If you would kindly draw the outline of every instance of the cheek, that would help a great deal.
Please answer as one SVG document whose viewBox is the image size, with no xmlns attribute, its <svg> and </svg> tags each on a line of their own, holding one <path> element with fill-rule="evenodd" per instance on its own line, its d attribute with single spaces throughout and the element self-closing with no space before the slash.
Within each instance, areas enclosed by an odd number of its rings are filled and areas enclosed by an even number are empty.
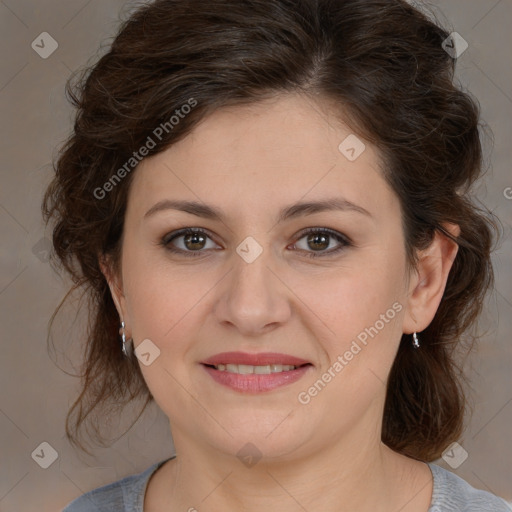
<svg viewBox="0 0 512 512">
<path fill-rule="evenodd" d="M 317 416 L 334 415 L 346 426 L 369 411 L 373 404 L 384 399 L 387 379 L 396 354 L 401 333 L 401 322 L 403 307 L 400 301 L 399 288 L 392 278 L 392 272 L 370 272 L 370 268 L 366 266 L 366 272 L 350 272 L 336 280 L 326 280 L 323 294 L 311 293 L 305 301 L 323 322 L 316 321 L 318 329 L 316 338 L 321 342 L 325 358 L 317 375 L 303 386 L 302 404 L 310 400 L 311 411 L 316 411 Z"/>
<path fill-rule="evenodd" d="M 125 247 L 126 256 L 122 259 L 125 279 L 124 285 L 128 314 L 131 325 L 132 333 L 136 343 L 146 338 L 153 339 L 158 346 L 165 343 L 181 330 L 194 315 L 195 310 L 205 292 L 213 286 L 207 280 L 208 273 L 200 270 L 198 266 L 189 268 L 173 266 L 163 257 L 161 253 L 153 248 L 147 251 L 139 250 L 128 243 Z"/>
<path fill-rule="evenodd" d="M 314 284 L 307 279 L 302 280 L 295 288 L 298 296 L 302 297 L 313 313 L 321 320 L 326 332 L 330 332 L 333 338 L 341 338 L 354 337 L 360 332 L 379 321 L 381 315 L 386 315 L 386 320 L 392 320 L 396 323 L 397 311 L 400 307 L 393 308 L 393 304 L 400 301 L 403 276 L 398 266 L 387 264 L 372 266 L 360 264 L 347 267 L 335 273 L 330 273 L 324 277 L 314 279 Z M 386 322 L 387 325 L 394 322 Z"/>
<path fill-rule="evenodd" d="M 347 260 L 343 268 L 336 272 L 316 279 L 314 287 L 308 278 L 297 284 L 297 293 L 313 313 L 310 317 L 316 326 L 313 331 L 321 341 L 325 357 L 324 365 L 337 375 L 342 373 L 349 378 L 343 383 L 343 387 L 360 393 L 361 383 L 372 373 L 384 382 L 394 359 L 402 331 L 404 265 L 405 259 L 399 250 L 381 247 L 380 250 L 369 251 L 363 256 Z M 341 363 L 336 368 L 332 368 L 333 363 L 341 357 Z"/>
<path fill-rule="evenodd" d="M 128 311 L 131 324 L 131 333 L 136 347 L 144 340 L 149 339 L 161 352 L 148 367 L 140 361 L 139 366 L 146 382 L 157 404 L 168 415 L 175 416 L 183 413 L 185 417 L 197 415 L 197 411 L 191 403 L 188 394 L 183 392 L 183 384 L 189 382 L 188 361 L 193 359 L 190 353 L 198 328 L 201 323 L 199 316 L 203 313 L 201 298 L 210 287 L 203 278 L 205 274 L 198 271 L 180 272 L 161 262 L 152 261 L 143 254 L 137 255 L 134 253 L 126 259 L 126 273 L 127 279 L 125 285 Z"/>
</svg>

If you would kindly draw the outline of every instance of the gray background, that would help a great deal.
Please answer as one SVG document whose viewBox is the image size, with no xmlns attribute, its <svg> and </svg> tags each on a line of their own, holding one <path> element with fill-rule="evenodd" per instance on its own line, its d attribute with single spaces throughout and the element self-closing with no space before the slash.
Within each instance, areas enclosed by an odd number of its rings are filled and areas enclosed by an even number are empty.
<svg viewBox="0 0 512 512">
<path fill-rule="evenodd" d="M 107 448 L 97 449 L 92 458 L 72 449 L 63 434 L 66 410 L 78 392 L 78 379 L 68 375 L 76 370 L 79 333 L 83 333 L 83 319 L 76 315 L 76 302 L 68 305 L 57 318 L 54 334 L 55 350 L 48 351 L 46 342 L 47 322 L 70 284 L 54 274 L 47 261 L 48 241 L 40 215 L 41 194 L 51 177 L 50 162 L 71 128 L 72 113 L 64 96 L 64 84 L 71 71 L 81 67 L 97 54 L 100 43 L 108 43 L 115 32 L 120 12 L 125 19 L 132 4 L 121 0 L 0 0 L 0 37 L 3 47 L 0 80 L 1 135 L 0 228 L 0 324 L 1 328 L 0 393 L 0 512 L 37 510 L 41 512 L 58 510 L 83 492 L 140 471 L 174 453 L 166 416 L 153 405 L 131 430 Z M 466 366 L 473 388 L 473 413 L 467 430 L 459 442 L 469 456 L 454 472 L 474 485 L 512 500 L 512 444 L 510 436 L 512 421 L 512 346 L 510 342 L 512 312 L 511 247 L 512 208 L 511 137 L 512 102 L 511 41 L 512 0 L 444 0 L 429 3 L 441 21 L 462 35 L 470 47 L 458 59 L 458 78 L 481 101 L 482 117 L 494 134 L 494 149 L 486 142 L 489 169 L 478 190 L 478 196 L 502 220 L 506 237 L 494 256 L 497 284 L 495 292 L 490 296 L 481 322 L 486 334 Z M 43 60 L 30 45 L 43 32 L 48 32 L 58 43 L 57 51 Z M 31 454 L 40 452 L 41 442 L 48 442 L 59 455 L 53 464 L 44 470 Z M 442 458 L 439 465 L 452 469 Z"/>
</svg>

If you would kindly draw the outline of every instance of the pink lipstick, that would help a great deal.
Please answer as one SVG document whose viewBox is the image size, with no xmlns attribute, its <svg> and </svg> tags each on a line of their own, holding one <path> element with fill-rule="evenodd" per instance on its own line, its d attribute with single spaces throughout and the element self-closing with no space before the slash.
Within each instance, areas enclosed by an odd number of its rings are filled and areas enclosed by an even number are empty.
<svg viewBox="0 0 512 512">
<path fill-rule="evenodd" d="M 314 366 L 309 361 L 290 355 L 278 353 L 264 353 L 252 354 L 241 352 L 224 352 L 208 358 L 201 363 L 210 376 L 217 382 L 239 392 L 252 393 L 266 392 L 297 381 Z"/>
</svg>

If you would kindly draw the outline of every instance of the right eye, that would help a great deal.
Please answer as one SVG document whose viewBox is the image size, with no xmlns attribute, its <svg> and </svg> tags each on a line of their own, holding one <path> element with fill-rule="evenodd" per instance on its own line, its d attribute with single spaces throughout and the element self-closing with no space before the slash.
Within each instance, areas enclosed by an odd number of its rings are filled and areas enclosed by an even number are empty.
<svg viewBox="0 0 512 512">
<path fill-rule="evenodd" d="M 164 236 L 161 243 L 166 249 L 174 253 L 181 254 L 185 256 L 200 256 L 202 252 L 206 252 L 201 249 L 215 249 L 216 244 L 211 239 L 209 235 L 205 230 L 198 228 L 184 228 L 170 233 Z M 212 247 L 208 247 L 208 239 L 213 245 Z"/>
</svg>

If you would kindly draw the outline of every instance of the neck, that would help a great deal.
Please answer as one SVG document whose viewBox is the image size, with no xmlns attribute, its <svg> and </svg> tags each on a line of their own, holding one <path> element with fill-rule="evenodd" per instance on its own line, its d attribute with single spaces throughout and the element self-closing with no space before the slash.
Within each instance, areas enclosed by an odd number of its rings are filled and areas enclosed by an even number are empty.
<svg viewBox="0 0 512 512">
<path fill-rule="evenodd" d="M 394 510 L 422 512 L 427 511 L 432 491 L 429 469 L 425 465 L 396 453 L 380 442 L 380 431 L 370 438 L 366 432 L 310 452 L 297 450 L 295 456 L 279 457 L 264 456 L 253 465 L 246 466 L 236 455 L 223 453 L 173 433 L 177 457 L 166 464 L 167 470 L 162 476 L 160 491 L 166 495 L 164 510 L 241 510 L 248 512 L 277 509 L 283 512 L 303 510 L 322 510 L 326 512 L 345 512 L 357 510 L 361 512 L 390 511 Z"/>
</svg>

